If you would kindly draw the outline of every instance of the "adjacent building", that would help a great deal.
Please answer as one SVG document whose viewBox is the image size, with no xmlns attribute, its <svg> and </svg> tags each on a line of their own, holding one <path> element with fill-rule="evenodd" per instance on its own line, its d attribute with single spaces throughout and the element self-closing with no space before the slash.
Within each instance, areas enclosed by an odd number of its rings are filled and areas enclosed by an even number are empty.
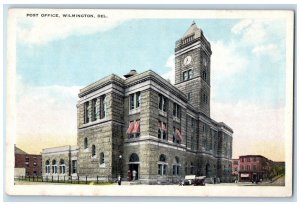
<svg viewBox="0 0 300 206">
<path fill-rule="evenodd" d="M 240 156 L 239 159 L 239 181 L 243 182 L 244 181 L 253 182 L 251 181 L 267 180 L 269 179 L 271 174 L 272 170 L 273 161 L 263 156 L 259 155 L 246 155 L 244 156 Z"/>
<path fill-rule="evenodd" d="M 14 145 L 15 155 L 15 176 L 41 176 L 42 174 L 42 157 L 41 155 L 33 154 L 29 154 L 25 152 L 19 148 L 15 146 Z"/>
<path fill-rule="evenodd" d="M 232 176 L 238 177 L 239 173 L 239 159 L 232 159 Z"/>
<path fill-rule="evenodd" d="M 231 163 L 232 153 L 232 140 L 233 130 L 223 122 L 218 122 L 210 118 L 211 58 L 212 51 L 209 43 L 201 30 L 194 22 L 184 35 L 175 44 L 175 81 L 174 85 L 151 70 L 140 73 L 132 70 L 122 78 L 113 74 L 97 81 L 80 90 L 77 108 L 77 147 L 50 148 L 43 150 L 43 175 L 55 175 L 61 171 L 54 168 L 62 166 L 59 160 L 63 159 L 66 166 L 65 170 L 70 175 L 88 176 L 90 178 L 110 176 L 114 178 L 120 175 L 124 178 L 132 179 L 135 172 L 135 178 L 142 183 L 151 184 L 162 182 L 174 182 L 188 174 L 204 175 L 210 178 L 218 178 L 222 182 L 231 181 L 232 167 Z M 73 161 L 77 160 L 74 172 L 67 163 L 73 167 Z"/>
</svg>

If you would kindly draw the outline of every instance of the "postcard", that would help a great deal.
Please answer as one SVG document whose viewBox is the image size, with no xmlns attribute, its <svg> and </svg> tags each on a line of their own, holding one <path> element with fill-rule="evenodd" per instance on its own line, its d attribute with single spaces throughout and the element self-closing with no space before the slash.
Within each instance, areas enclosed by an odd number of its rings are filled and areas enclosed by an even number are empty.
<svg viewBox="0 0 300 206">
<path fill-rule="evenodd" d="M 81 9 L 10 9 L 8 13 L 7 41 L 6 94 L 6 192 L 10 195 L 138 196 L 281 197 L 292 196 L 293 174 L 293 112 L 294 12 L 286 10 L 147 10 Z"/>
</svg>

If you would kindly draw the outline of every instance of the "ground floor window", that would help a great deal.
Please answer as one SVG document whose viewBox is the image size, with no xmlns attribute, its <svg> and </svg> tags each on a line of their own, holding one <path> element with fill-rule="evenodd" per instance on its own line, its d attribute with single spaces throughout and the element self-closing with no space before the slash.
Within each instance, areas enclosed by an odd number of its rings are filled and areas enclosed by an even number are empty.
<svg viewBox="0 0 300 206">
<path fill-rule="evenodd" d="M 77 173 L 77 160 L 72 160 L 72 171 L 73 175 L 75 173 Z"/>
<path fill-rule="evenodd" d="M 61 174 L 65 174 L 65 169 L 66 171 L 65 167 L 66 169 L 65 162 L 62 158 L 60 161 L 60 172 Z"/>
<path fill-rule="evenodd" d="M 57 167 L 56 160 L 53 160 L 52 163 L 52 172 L 53 174 L 57 174 Z"/>
<path fill-rule="evenodd" d="M 45 168 L 45 173 L 48 174 L 50 173 L 50 163 L 48 159 L 45 164 L 46 165 Z"/>
<path fill-rule="evenodd" d="M 167 174 L 167 169 L 166 156 L 163 154 L 161 154 L 159 159 L 158 166 L 158 175 L 162 175 L 162 176 Z"/>
</svg>

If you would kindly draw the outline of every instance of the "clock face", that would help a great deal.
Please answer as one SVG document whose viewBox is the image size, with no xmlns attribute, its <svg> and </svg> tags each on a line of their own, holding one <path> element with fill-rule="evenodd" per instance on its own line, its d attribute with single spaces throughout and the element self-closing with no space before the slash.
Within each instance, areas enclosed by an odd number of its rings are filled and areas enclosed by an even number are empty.
<svg viewBox="0 0 300 206">
<path fill-rule="evenodd" d="M 184 65 L 186 65 L 190 64 L 192 59 L 191 56 L 186 56 L 188 57 L 185 57 L 184 61 Z"/>
</svg>

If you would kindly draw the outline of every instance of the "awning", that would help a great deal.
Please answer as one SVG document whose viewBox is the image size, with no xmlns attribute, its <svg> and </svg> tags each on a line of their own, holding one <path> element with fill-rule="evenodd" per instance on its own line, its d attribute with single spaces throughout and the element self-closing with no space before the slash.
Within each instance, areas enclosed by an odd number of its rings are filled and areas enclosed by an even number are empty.
<svg viewBox="0 0 300 206">
<path fill-rule="evenodd" d="M 128 134 L 132 134 L 132 130 L 134 129 L 134 122 L 130 122 L 129 126 L 126 133 Z"/>
<path fill-rule="evenodd" d="M 180 129 L 176 129 L 176 138 L 182 141 L 183 141 L 183 137 L 180 131 L 178 130 Z"/>
<path fill-rule="evenodd" d="M 241 177 L 249 177 L 249 174 L 241 174 Z"/>
<path fill-rule="evenodd" d="M 132 131 L 132 133 L 139 133 L 140 131 L 140 125 L 139 121 L 136 121 L 134 125 L 134 127 Z"/>
<path fill-rule="evenodd" d="M 165 131 L 167 130 L 165 123 L 161 122 L 161 129 Z"/>
</svg>

